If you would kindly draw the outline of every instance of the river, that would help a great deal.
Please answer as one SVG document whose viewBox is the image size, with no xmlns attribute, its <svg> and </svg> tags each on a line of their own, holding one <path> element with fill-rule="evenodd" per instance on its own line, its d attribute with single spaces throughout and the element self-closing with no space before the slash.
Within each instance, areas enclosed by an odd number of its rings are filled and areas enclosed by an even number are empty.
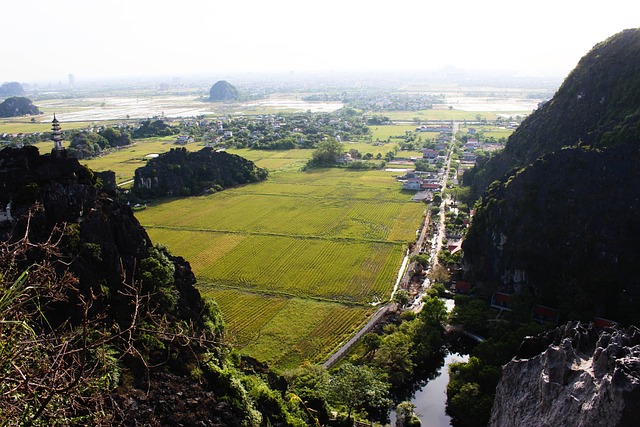
<svg viewBox="0 0 640 427">
<path fill-rule="evenodd" d="M 445 413 L 446 405 L 446 387 L 449 380 L 449 373 L 448 368 L 451 363 L 462 362 L 468 361 L 469 356 L 456 353 L 449 353 L 445 357 L 443 366 L 440 367 L 434 375 L 435 377 L 427 382 L 424 386 L 418 389 L 410 400 L 416 407 L 415 411 L 421 421 L 423 426 L 428 427 L 450 427 L 450 422 L 451 418 Z M 395 410 L 390 413 L 391 426 L 395 426 Z"/>
</svg>

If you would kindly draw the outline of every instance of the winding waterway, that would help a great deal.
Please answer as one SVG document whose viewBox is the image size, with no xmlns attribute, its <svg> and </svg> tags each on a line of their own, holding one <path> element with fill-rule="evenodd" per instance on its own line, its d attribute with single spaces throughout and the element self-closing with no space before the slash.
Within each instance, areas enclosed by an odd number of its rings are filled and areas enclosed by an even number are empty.
<svg viewBox="0 0 640 427">
<path fill-rule="evenodd" d="M 434 379 L 430 380 L 421 388 L 416 391 L 410 402 L 416 406 L 415 411 L 421 421 L 423 426 L 434 427 L 449 427 L 451 419 L 445 412 L 446 406 L 446 387 L 449 380 L 449 373 L 448 369 L 450 364 L 458 362 L 464 362 L 468 361 L 469 356 L 456 353 L 449 353 L 445 357 L 443 366 L 438 369 Z M 391 422 L 390 426 L 395 426 L 395 413 L 393 410 L 390 415 Z"/>
</svg>

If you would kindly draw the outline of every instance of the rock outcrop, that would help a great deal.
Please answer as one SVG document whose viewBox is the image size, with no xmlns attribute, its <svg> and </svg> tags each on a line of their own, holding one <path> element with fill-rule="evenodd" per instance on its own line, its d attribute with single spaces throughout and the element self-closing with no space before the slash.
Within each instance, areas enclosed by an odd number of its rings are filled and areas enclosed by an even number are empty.
<svg viewBox="0 0 640 427">
<path fill-rule="evenodd" d="M 7 117 L 18 117 L 26 115 L 37 115 L 42 114 L 36 106 L 32 104 L 32 101 L 27 98 L 23 97 L 11 97 L 4 100 L 0 105 L 0 117 L 6 118 Z"/>
<path fill-rule="evenodd" d="M 222 151 L 218 153 L 208 146 L 196 152 L 190 152 L 184 148 L 173 149 L 148 161 L 146 165 L 135 170 L 134 193 L 139 197 L 145 199 L 172 196 L 193 196 L 222 190 L 234 186 L 261 181 L 267 178 L 268 170 L 258 167 L 252 162 L 240 156 Z"/>
<path fill-rule="evenodd" d="M 217 82 L 211 87 L 210 92 L 210 101 L 221 101 L 234 100 L 238 98 L 238 90 L 232 85 L 224 80 L 222 80 Z"/>
<path fill-rule="evenodd" d="M 611 427 L 636 426 L 640 417 L 640 407 L 637 403 L 640 398 L 640 330 L 633 326 L 627 329 L 616 327 L 600 331 L 592 324 L 572 322 L 537 337 L 529 337 L 523 342 L 517 356 L 503 367 L 502 376 L 497 388 L 489 426 L 493 427 L 520 426 L 592 426 Z"/>
</svg>

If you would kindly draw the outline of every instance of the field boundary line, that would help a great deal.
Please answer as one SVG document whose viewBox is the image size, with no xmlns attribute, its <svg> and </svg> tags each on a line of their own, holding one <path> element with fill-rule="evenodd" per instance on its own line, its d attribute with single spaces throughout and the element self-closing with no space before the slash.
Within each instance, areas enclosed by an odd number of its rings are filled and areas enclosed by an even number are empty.
<svg viewBox="0 0 640 427">
<path fill-rule="evenodd" d="M 279 233 L 242 231 L 225 230 L 172 226 L 154 225 L 148 225 L 142 224 L 145 229 L 161 229 L 177 231 L 185 231 L 209 233 L 227 234 L 231 234 L 253 236 L 278 237 L 312 240 L 319 240 L 339 242 L 368 243 L 374 243 L 390 245 L 402 245 L 408 242 L 405 241 L 395 240 L 386 240 L 362 238 L 350 237 L 329 237 L 314 235 L 306 235 Z"/>
<path fill-rule="evenodd" d="M 320 297 L 309 295 L 303 295 L 277 291 L 252 288 L 247 288 L 245 287 L 213 282 L 196 278 L 197 282 L 196 287 L 202 291 L 206 291 L 201 287 L 215 287 L 228 289 L 246 293 L 278 297 L 303 299 L 321 302 L 339 304 L 349 306 L 374 308 L 370 303 L 341 300 Z"/>
</svg>

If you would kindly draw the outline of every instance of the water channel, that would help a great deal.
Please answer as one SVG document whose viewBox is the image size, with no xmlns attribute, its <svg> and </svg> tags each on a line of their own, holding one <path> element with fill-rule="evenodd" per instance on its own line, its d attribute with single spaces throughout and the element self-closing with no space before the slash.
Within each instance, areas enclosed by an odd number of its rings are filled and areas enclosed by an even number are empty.
<svg viewBox="0 0 640 427">
<path fill-rule="evenodd" d="M 468 361 L 469 356 L 456 353 L 450 353 L 445 356 L 443 365 L 434 373 L 434 378 L 429 380 L 425 385 L 415 391 L 414 395 L 409 401 L 416 406 L 415 411 L 421 421 L 423 426 L 427 427 L 450 427 L 450 422 L 451 418 L 445 413 L 446 403 L 446 387 L 449 380 L 449 365 L 458 362 L 464 362 Z M 390 415 L 391 426 L 395 426 L 395 413 L 393 410 Z"/>
</svg>

